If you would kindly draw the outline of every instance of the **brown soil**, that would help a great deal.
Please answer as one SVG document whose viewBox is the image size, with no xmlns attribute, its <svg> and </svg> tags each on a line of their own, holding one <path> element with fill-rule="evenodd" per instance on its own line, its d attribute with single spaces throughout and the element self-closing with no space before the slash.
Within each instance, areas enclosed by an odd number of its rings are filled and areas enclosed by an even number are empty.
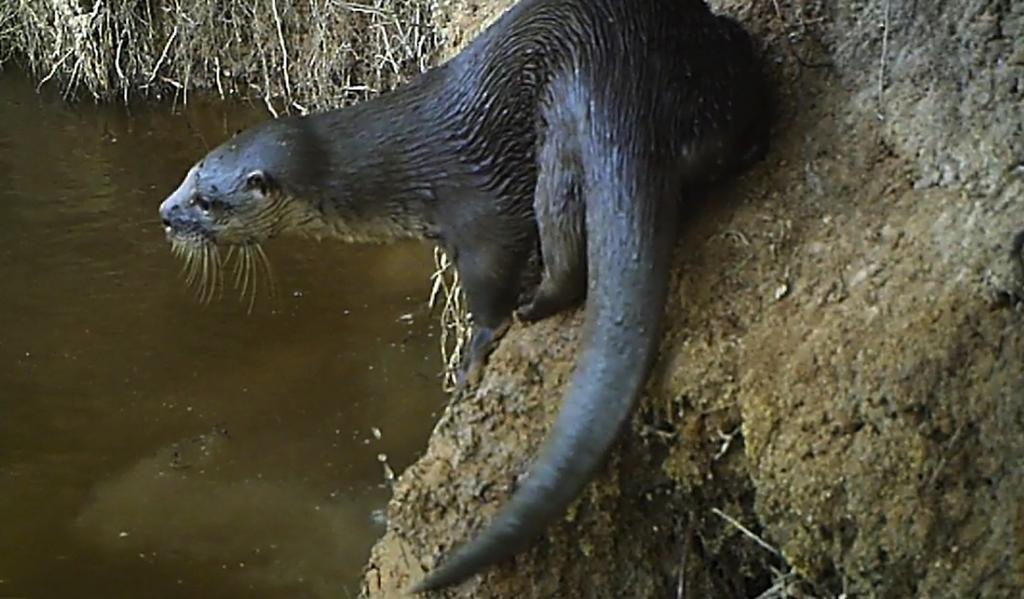
<svg viewBox="0 0 1024 599">
<path fill-rule="evenodd" d="M 1009 596 L 1024 587 L 1024 282 L 1009 253 L 1024 218 L 1024 5 L 1007 1 L 919 2 L 896 0 L 836 8 L 818 0 L 766 2 L 721 1 L 716 8 L 736 15 L 760 36 L 778 95 L 779 112 L 773 148 L 767 160 L 692 215 L 677 254 L 678 274 L 662 356 L 637 415 L 606 469 L 566 516 L 531 551 L 447 594 L 452 597 L 797 596 Z M 425 456 L 401 476 L 389 509 L 389 532 L 374 550 L 364 583 L 368 596 L 392 596 L 479 529 L 502 504 L 555 415 L 576 347 L 578 316 L 571 315 L 513 329 L 496 352 L 481 388 L 453 401 L 438 424 Z M 459 30 L 447 38 L 463 42 L 511 2 L 441 2 L 436 22 Z M 784 560 L 742 533 L 726 515 L 779 550 Z"/>
</svg>

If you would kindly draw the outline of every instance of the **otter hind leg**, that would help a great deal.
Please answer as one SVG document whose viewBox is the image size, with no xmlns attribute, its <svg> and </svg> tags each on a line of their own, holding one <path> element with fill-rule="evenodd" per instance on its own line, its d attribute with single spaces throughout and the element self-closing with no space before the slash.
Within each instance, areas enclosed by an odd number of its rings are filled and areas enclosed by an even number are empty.
<svg viewBox="0 0 1024 599">
<path fill-rule="evenodd" d="M 585 210 L 580 191 L 581 166 L 574 121 L 562 113 L 563 104 L 556 104 L 545 114 L 548 125 L 537 155 L 538 173 L 534 202 L 544 268 L 542 278 L 530 302 L 520 307 L 516 313 L 523 321 L 534 321 L 542 319 L 578 304 L 585 297 L 587 272 L 586 262 Z"/>
</svg>

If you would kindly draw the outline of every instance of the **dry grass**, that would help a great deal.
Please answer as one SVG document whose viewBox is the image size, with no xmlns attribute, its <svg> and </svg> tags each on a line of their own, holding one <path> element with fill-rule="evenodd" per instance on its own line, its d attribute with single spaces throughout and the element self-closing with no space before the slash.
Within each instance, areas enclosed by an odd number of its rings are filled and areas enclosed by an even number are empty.
<svg viewBox="0 0 1024 599">
<path fill-rule="evenodd" d="M 457 388 L 457 373 L 462 360 L 464 347 L 468 343 L 471 330 L 468 320 L 468 316 L 457 272 L 451 259 L 442 249 L 436 248 L 434 253 L 435 263 L 435 272 L 432 277 L 432 286 L 429 303 L 432 309 L 439 310 L 440 346 L 444 368 L 442 385 L 445 391 L 451 392 Z"/>
<path fill-rule="evenodd" d="M 0 4 L 0 65 L 11 58 L 15 48 L 14 40 L 20 38 L 22 24 L 17 20 L 16 5 L 12 2 L 4 2 Z"/>
<path fill-rule="evenodd" d="M 172 93 L 185 102 L 190 91 L 199 88 L 263 98 L 272 112 L 340 106 L 390 88 L 427 67 L 438 41 L 432 22 L 432 3 L 412 0 L 368 0 L 362 3 L 327 0 L 13 0 L 0 7 L 0 59 L 16 56 L 45 83 L 59 82 L 66 95 L 85 93 L 99 100 L 117 97 L 127 100 L 132 94 L 161 95 Z"/>
</svg>

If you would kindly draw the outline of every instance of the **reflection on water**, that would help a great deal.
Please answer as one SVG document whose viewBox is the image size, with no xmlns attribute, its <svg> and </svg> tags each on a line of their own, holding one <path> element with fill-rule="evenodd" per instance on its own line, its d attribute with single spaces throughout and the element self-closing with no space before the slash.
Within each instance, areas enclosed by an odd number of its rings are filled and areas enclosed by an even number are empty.
<svg viewBox="0 0 1024 599">
<path fill-rule="evenodd" d="M 135 107 L 130 118 L 121 107 L 64 106 L 55 99 L 37 96 L 20 77 L 5 72 L 0 77 L 0 525 L 0 597 L 226 597 L 343 597 L 352 591 L 378 528 L 373 516 L 387 499 L 380 455 L 397 471 L 422 448 L 440 402 L 436 340 L 423 302 L 431 254 L 420 245 L 368 247 L 284 240 L 266 246 L 276 273 L 277 299 L 259 298 L 252 314 L 228 291 L 223 300 L 200 306 L 182 283 L 158 223 L 156 208 L 194 160 L 232 131 L 264 117 L 256 111 L 196 107 L 179 116 L 158 107 Z"/>
</svg>

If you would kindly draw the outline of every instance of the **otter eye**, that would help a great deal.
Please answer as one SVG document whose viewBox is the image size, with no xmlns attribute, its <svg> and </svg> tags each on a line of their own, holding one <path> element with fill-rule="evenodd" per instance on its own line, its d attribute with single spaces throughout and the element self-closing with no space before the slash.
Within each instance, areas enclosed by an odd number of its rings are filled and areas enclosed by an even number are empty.
<svg viewBox="0 0 1024 599">
<path fill-rule="evenodd" d="M 265 192 L 267 181 L 265 176 L 262 171 L 257 170 L 249 173 L 246 179 L 246 186 L 250 189 L 259 189 Z"/>
<path fill-rule="evenodd" d="M 198 207 L 201 211 L 206 212 L 210 210 L 212 205 L 209 200 L 201 196 L 195 196 L 192 201 L 194 205 Z"/>
</svg>

